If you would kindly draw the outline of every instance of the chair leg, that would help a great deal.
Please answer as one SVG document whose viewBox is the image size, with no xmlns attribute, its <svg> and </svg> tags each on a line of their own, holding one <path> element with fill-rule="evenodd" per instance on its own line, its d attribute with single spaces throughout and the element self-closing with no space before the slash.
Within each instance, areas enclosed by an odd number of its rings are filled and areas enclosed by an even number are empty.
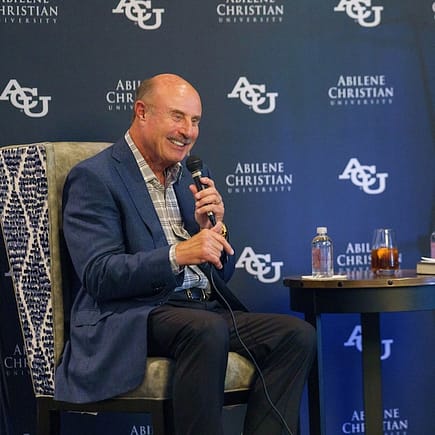
<svg viewBox="0 0 435 435">
<path fill-rule="evenodd" d="M 50 421 L 50 426 L 49 431 L 50 429 L 50 435 L 61 435 L 60 413 L 60 411 L 58 410 L 51 410 L 49 415 Z"/>
<path fill-rule="evenodd" d="M 152 421 L 153 435 L 172 435 L 173 432 L 168 430 L 169 428 L 166 427 L 167 422 L 165 420 L 164 413 L 160 413 L 154 412 L 152 414 Z"/>
<path fill-rule="evenodd" d="M 48 405 L 46 401 L 42 399 L 36 398 L 36 435 L 51 435 L 50 430 L 50 413 Z"/>
<path fill-rule="evenodd" d="M 50 399 L 44 398 L 37 398 L 36 404 L 37 408 L 36 413 L 36 435 L 60 435 L 60 410 L 55 410 L 50 407 Z"/>
<path fill-rule="evenodd" d="M 174 429 L 173 414 L 172 405 L 169 401 L 168 403 L 162 403 L 162 408 L 158 409 L 154 409 L 151 414 L 152 423 L 153 431 L 153 435 L 174 435 L 175 431 Z"/>
</svg>

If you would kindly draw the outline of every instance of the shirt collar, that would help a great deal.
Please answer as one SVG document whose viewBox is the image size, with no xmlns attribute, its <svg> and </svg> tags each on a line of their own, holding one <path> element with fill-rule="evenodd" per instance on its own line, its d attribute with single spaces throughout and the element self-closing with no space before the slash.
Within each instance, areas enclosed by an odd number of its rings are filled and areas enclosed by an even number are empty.
<svg viewBox="0 0 435 435">
<path fill-rule="evenodd" d="M 150 182 L 153 180 L 157 180 L 156 176 L 149 166 L 130 136 L 129 131 L 127 131 L 124 137 L 135 158 L 136 161 L 146 182 Z M 170 185 L 178 181 L 181 176 L 182 170 L 182 165 L 179 161 L 177 163 L 165 169 L 165 174 L 166 184 Z"/>
</svg>

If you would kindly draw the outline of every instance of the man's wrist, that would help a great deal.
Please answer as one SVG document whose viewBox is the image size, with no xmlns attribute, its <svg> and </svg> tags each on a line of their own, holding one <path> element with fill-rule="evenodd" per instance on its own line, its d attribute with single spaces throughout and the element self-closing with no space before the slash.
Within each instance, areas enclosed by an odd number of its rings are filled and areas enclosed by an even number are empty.
<svg viewBox="0 0 435 435">
<path fill-rule="evenodd" d="M 176 254 L 175 252 L 176 244 L 174 244 L 170 246 L 169 253 L 169 258 L 172 270 L 174 274 L 178 274 L 182 272 L 184 268 L 184 266 L 179 266 L 176 259 Z"/>
</svg>

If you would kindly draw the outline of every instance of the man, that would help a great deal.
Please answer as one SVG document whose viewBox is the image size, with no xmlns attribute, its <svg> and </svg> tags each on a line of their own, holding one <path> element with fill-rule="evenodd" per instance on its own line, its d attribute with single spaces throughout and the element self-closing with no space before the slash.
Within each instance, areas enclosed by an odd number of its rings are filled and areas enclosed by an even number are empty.
<svg viewBox="0 0 435 435">
<path fill-rule="evenodd" d="M 312 327 L 300 319 L 286 315 L 249 313 L 226 285 L 234 270 L 234 250 L 227 239 L 222 198 L 205 167 L 200 181 L 206 187 L 198 192 L 184 163 L 198 136 L 202 107 L 198 92 L 180 76 L 161 74 L 142 82 L 137 92 L 132 123 L 124 138 L 94 157 L 77 165 L 69 175 L 64 188 L 64 235 L 74 267 L 81 283 L 72 309 L 70 337 L 56 373 L 55 399 L 79 402 L 102 400 L 134 389 L 143 379 L 147 354 L 172 357 L 176 362 L 173 396 L 175 427 L 179 435 L 223 435 L 221 419 L 225 371 L 229 349 L 248 356 L 235 332 L 226 301 L 232 306 L 240 335 L 261 368 L 272 400 L 294 434 L 297 430 L 300 399 L 305 381 L 315 353 L 315 336 Z M 261 380 L 256 378 L 248 405 L 244 430 L 245 435 L 269 435 L 285 433 L 280 420 L 266 400 Z M 208 215 L 214 213 L 216 224 L 212 225 Z"/>
</svg>

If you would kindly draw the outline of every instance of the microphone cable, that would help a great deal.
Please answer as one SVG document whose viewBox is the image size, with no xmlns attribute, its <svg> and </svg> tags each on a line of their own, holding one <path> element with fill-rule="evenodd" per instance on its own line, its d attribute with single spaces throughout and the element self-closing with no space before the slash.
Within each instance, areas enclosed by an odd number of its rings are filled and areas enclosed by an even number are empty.
<svg viewBox="0 0 435 435">
<path fill-rule="evenodd" d="M 282 427 L 284 427 L 288 435 L 294 435 L 284 418 L 275 405 L 270 397 L 266 383 L 262 372 L 255 358 L 244 342 L 240 335 L 234 313 L 229 303 L 218 289 L 214 281 L 213 274 L 214 266 L 210 263 L 210 280 L 212 286 L 224 303 L 230 314 L 237 338 L 251 360 L 261 380 L 265 396 L 267 401 L 277 416 L 280 422 Z M 199 191 L 205 188 L 200 182 L 200 178 L 202 175 L 203 162 L 198 156 L 190 155 L 186 162 L 186 167 L 192 175 L 195 185 Z M 210 221 L 213 226 L 216 225 L 216 220 L 213 212 L 206 213 Z"/>
<path fill-rule="evenodd" d="M 210 274 L 212 287 L 223 301 L 230 314 L 236 335 L 238 340 L 248 355 L 252 362 L 262 383 L 264 393 L 267 401 L 276 415 L 280 421 L 281 425 L 286 431 L 290 435 L 294 435 L 284 418 L 273 402 L 270 396 L 262 371 L 259 366 L 254 356 L 248 348 L 241 337 L 238 329 L 237 322 L 232 309 L 229 303 L 218 289 L 214 281 L 213 272 L 214 267 L 215 266 L 211 265 L 211 272 Z"/>
</svg>

